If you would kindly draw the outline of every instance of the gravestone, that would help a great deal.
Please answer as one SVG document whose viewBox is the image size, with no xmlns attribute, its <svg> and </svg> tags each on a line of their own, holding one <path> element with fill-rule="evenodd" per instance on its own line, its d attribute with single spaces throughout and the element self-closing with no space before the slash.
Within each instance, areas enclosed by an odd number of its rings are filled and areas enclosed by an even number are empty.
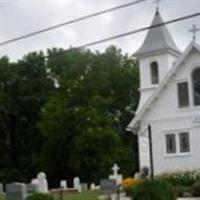
<svg viewBox="0 0 200 200">
<path fill-rule="evenodd" d="M 90 190 L 95 190 L 96 188 L 96 187 L 95 183 L 91 183 L 90 186 Z"/>
<path fill-rule="evenodd" d="M 6 187 L 6 192 L 7 200 L 25 200 L 27 195 L 26 190 L 26 185 L 22 183 L 14 183 L 10 184 L 7 184 Z"/>
<path fill-rule="evenodd" d="M 104 179 L 100 181 L 100 190 L 105 194 L 109 195 L 114 194 L 118 192 L 118 188 L 116 180 L 110 179 L 112 180 L 108 179 Z"/>
<path fill-rule="evenodd" d="M 0 194 L 4 194 L 3 188 L 3 184 L 1 182 L 0 184 Z"/>
<path fill-rule="evenodd" d="M 64 189 L 67 189 L 67 181 L 65 180 L 61 180 L 60 183 L 60 187 Z"/>
<path fill-rule="evenodd" d="M 48 193 L 48 183 L 46 178 L 46 174 L 42 172 L 41 172 L 37 175 L 38 185 L 38 192 L 43 193 Z"/>
<path fill-rule="evenodd" d="M 26 185 L 26 190 L 29 195 L 34 193 L 38 192 L 38 185 L 29 183 L 27 184 Z"/>
<path fill-rule="evenodd" d="M 109 176 L 109 179 L 112 180 L 116 180 L 117 184 L 120 185 L 122 183 L 123 177 L 121 174 L 118 174 L 119 169 L 120 169 L 118 165 L 115 163 L 112 168 L 113 174 Z"/>
<path fill-rule="evenodd" d="M 79 192 L 81 192 L 80 178 L 79 177 L 75 177 L 73 180 L 73 184 L 74 188 L 75 189 Z"/>
<path fill-rule="evenodd" d="M 38 180 L 39 179 L 35 178 L 31 180 L 31 184 L 38 185 Z"/>
<path fill-rule="evenodd" d="M 136 172 L 134 175 L 135 180 L 136 179 L 140 179 L 141 177 L 141 176 L 140 172 Z"/>
<path fill-rule="evenodd" d="M 81 191 L 84 192 L 88 191 L 88 187 L 87 183 L 81 183 Z"/>
</svg>

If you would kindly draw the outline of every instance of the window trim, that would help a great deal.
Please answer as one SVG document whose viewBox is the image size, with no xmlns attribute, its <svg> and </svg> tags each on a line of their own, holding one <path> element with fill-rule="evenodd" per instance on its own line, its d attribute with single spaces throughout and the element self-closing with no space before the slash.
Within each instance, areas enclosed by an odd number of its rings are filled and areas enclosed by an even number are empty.
<svg viewBox="0 0 200 200">
<path fill-rule="evenodd" d="M 177 144 L 176 146 L 177 141 L 176 143 L 177 138 L 176 140 L 176 134 L 174 133 L 169 133 L 165 135 L 165 146 L 166 150 L 165 150 L 167 155 L 172 155 L 177 153 L 177 146 L 176 148 Z M 174 144 L 173 151 L 170 152 L 168 148 L 168 137 L 170 137 L 173 136 L 174 141 L 173 146 Z"/>
<path fill-rule="evenodd" d="M 164 146 L 163 144 L 164 156 L 166 158 L 174 157 L 191 156 L 193 151 L 192 148 L 192 142 L 191 137 L 192 133 L 190 129 L 186 128 L 187 129 L 177 129 L 162 131 L 163 133 L 163 138 Z M 188 152 L 180 152 L 180 147 L 179 134 L 181 133 L 185 133 L 186 131 L 189 135 L 189 141 L 190 151 Z M 170 135 L 168 134 L 175 134 L 176 146 L 176 153 L 167 153 L 166 142 L 166 135 Z"/>
<path fill-rule="evenodd" d="M 150 77 L 151 85 L 158 85 L 160 80 L 159 69 L 159 65 L 157 61 L 152 61 L 150 64 Z M 154 69 L 152 69 L 156 66 L 156 70 L 157 76 L 158 77 L 154 77 L 153 74 Z M 154 82 L 155 78 L 156 78 L 157 81 Z M 155 64 L 157 65 L 153 65 L 154 64 Z"/>
<path fill-rule="evenodd" d="M 190 153 L 191 149 L 190 133 L 185 131 L 186 132 L 180 132 L 178 133 L 179 143 L 179 150 L 181 154 L 184 153 Z M 182 134 L 187 134 L 188 140 L 188 151 L 182 151 L 181 142 L 181 135 L 184 135 Z"/>
<path fill-rule="evenodd" d="M 185 109 L 190 107 L 190 86 L 188 80 L 184 80 L 176 82 L 176 86 L 177 100 L 177 107 L 180 109 Z M 184 84 L 182 83 L 187 83 L 187 88 L 188 92 L 187 96 L 188 95 L 187 99 L 188 97 L 188 105 L 186 106 L 181 106 L 180 104 L 179 89 L 178 85 L 179 87 L 179 84 Z"/>
<path fill-rule="evenodd" d="M 194 87 L 193 74 L 195 70 L 200 69 L 200 65 L 199 64 L 195 65 L 192 69 L 190 75 L 191 85 L 192 101 L 193 99 L 192 103 L 193 101 L 192 106 L 195 107 L 200 107 L 200 104 L 196 105 L 195 104 L 194 91 Z"/>
</svg>

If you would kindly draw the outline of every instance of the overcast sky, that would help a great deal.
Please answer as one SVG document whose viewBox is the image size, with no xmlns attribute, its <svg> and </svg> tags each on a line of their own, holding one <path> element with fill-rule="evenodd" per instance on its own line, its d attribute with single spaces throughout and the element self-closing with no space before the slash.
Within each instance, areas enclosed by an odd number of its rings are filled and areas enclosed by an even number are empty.
<svg viewBox="0 0 200 200">
<path fill-rule="evenodd" d="M 153 0 L 146 0 L 148 1 L 110 13 L 106 14 L 84 21 L 41 34 L 33 37 L 0 47 L 0 56 L 5 55 L 9 56 L 13 60 L 19 59 L 25 54 L 31 51 L 45 50 L 52 47 L 60 47 L 67 48 L 70 46 L 77 46 L 103 38 L 118 34 L 150 25 L 155 12 L 155 8 L 156 6 Z M 108 8 L 116 6 L 125 3 L 133 1 L 134 0 L 0 0 L 0 42 L 53 25 Z M 190 14 L 200 11 L 200 0 L 163 0 L 160 6 L 160 12 L 164 20 L 168 20 Z M 183 51 L 191 40 L 192 36 L 188 31 L 192 26 L 193 23 L 200 27 L 200 17 L 195 18 L 167 26 L 178 47 Z M 133 54 L 142 43 L 146 34 L 146 32 L 115 40 L 91 47 L 94 50 L 98 50 L 102 51 L 111 44 L 113 44 L 122 49 L 124 53 Z M 200 42 L 200 32 L 197 36 L 197 42 Z"/>
</svg>

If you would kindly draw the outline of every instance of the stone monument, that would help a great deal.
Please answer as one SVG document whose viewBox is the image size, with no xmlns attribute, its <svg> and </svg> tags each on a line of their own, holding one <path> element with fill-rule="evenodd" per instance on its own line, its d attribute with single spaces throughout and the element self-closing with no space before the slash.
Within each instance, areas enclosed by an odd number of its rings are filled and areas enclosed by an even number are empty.
<svg viewBox="0 0 200 200">
<path fill-rule="evenodd" d="M 0 184 L 0 194 L 4 194 L 3 188 L 3 184 L 1 182 Z"/>
<path fill-rule="evenodd" d="M 48 193 L 48 183 L 46 178 L 46 174 L 44 172 L 40 172 L 37 176 L 38 184 L 38 192 L 43 193 Z"/>
<path fill-rule="evenodd" d="M 67 189 L 67 181 L 65 180 L 61 180 L 60 183 L 60 187 L 64 189 Z"/>
<path fill-rule="evenodd" d="M 7 200 L 25 200 L 27 195 L 26 190 L 26 185 L 23 183 L 10 183 L 12 184 L 7 184 L 6 187 L 6 192 Z"/>
<path fill-rule="evenodd" d="M 118 186 L 119 185 L 122 183 L 123 177 L 121 174 L 118 174 L 119 169 L 120 169 L 118 165 L 115 163 L 112 168 L 113 174 L 109 176 L 109 179 L 112 180 L 116 180 Z"/>
<path fill-rule="evenodd" d="M 73 180 L 73 184 L 74 188 L 75 189 L 79 192 L 81 192 L 80 178 L 79 177 L 75 177 Z"/>
</svg>

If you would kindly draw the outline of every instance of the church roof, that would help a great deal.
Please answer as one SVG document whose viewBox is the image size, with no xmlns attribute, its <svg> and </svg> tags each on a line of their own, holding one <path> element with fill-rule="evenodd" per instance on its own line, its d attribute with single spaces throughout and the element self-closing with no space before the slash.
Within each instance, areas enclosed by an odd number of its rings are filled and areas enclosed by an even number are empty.
<svg viewBox="0 0 200 200">
<path fill-rule="evenodd" d="M 179 54 L 180 56 L 180 52 L 175 43 L 173 39 L 165 25 L 161 25 L 163 26 L 160 26 L 153 28 L 150 29 L 143 44 L 139 49 L 134 55 L 139 57 L 140 56 L 145 56 L 149 54 L 152 54 L 157 53 L 160 51 L 167 51 L 178 56 Z M 163 24 L 164 22 L 158 10 L 157 10 L 155 14 L 155 16 L 151 24 L 151 26 L 160 25 L 158 24 Z"/>
<path fill-rule="evenodd" d="M 157 98 L 157 97 L 163 89 L 168 83 L 173 75 L 174 74 L 175 74 L 178 69 L 184 61 L 187 56 L 191 52 L 193 48 L 197 50 L 200 54 L 200 46 L 194 41 L 192 41 L 181 56 L 178 59 L 174 67 L 172 67 L 168 73 L 167 73 L 165 77 L 159 85 L 159 86 L 155 91 L 149 98 L 147 101 L 140 110 L 134 118 L 128 125 L 126 130 L 135 132 L 134 131 L 135 127 L 137 130 L 137 126 L 138 122 L 140 122 L 145 113 L 150 109 L 152 104 Z"/>
</svg>

